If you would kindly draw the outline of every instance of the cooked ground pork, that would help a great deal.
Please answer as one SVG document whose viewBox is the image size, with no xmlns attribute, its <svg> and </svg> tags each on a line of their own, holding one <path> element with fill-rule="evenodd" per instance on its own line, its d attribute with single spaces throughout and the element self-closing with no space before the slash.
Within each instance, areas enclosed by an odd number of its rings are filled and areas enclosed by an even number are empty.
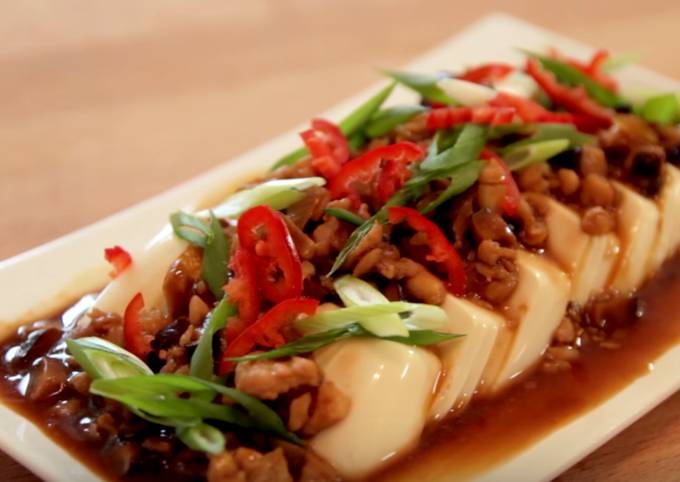
<svg viewBox="0 0 680 482">
<path fill-rule="evenodd" d="M 280 395 L 288 392 L 292 389 L 300 387 L 316 387 L 320 385 L 322 376 L 319 368 L 313 360 L 296 356 L 286 360 L 259 360 L 237 364 L 235 381 L 237 389 L 261 399 L 268 400 L 274 400 Z"/>
</svg>

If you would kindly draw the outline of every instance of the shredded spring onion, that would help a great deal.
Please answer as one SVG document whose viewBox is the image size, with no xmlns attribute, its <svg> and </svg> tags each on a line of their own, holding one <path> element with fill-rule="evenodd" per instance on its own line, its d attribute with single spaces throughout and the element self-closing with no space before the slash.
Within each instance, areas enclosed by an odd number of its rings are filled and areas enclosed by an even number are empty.
<svg viewBox="0 0 680 482">
<path fill-rule="evenodd" d="M 367 282 L 353 276 L 348 275 L 342 277 L 335 281 L 334 287 L 338 295 L 347 307 L 389 303 L 389 300 L 378 290 Z M 387 314 L 383 316 L 378 316 L 368 317 L 357 321 L 366 330 L 380 337 L 391 336 L 408 336 L 408 330 L 398 314 Z"/>
<path fill-rule="evenodd" d="M 153 375 L 152 370 L 140 359 L 117 345 L 97 337 L 85 337 L 76 339 L 70 339 L 66 341 L 69 351 L 85 371 L 94 379 L 110 379 L 140 375 Z"/>
<path fill-rule="evenodd" d="M 509 168 L 513 171 L 519 170 L 536 163 L 543 162 L 568 149 L 570 144 L 569 139 L 554 139 L 556 140 L 542 141 L 531 144 L 527 144 L 509 152 L 504 155 L 504 160 Z"/>
<path fill-rule="evenodd" d="M 266 205 L 276 210 L 284 209 L 304 198 L 304 190 L 316 186 L 325 186 L 326 180 L 320 177 L 311 177 L 307 178 L 285 179 L 274 179 L 236 193 L 212 210 L 217 217 L 223 218 L 234 219 L 247 210 L 258 205 Z"/>
</svg>

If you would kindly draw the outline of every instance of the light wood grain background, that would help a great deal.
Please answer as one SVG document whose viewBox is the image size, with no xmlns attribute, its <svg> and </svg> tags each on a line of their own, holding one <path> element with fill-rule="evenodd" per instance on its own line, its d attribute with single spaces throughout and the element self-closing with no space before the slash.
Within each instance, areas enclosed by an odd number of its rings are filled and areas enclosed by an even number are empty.
<svg viewBox="0 0 680 482">
<path fill-rule="evenodd" d="M 375 66 L 399 66 L 486 13 L 500 9 L 594 45 L 605 46 L 616 52 L 639 52 L 646 66 L 680 79 L 680 60 L 676 59 L 680 22 L 680 3 L 676 0 L 617 1 L 575 0 L 560 3 L 535 0 L 506 2 L 437 0 L 431 1 L 209 0 L 59 0 L 3 0 L 0 9 L 0 260 L 83 226 L 162 191 L 306 119 L 376 80 Z M 563 481 L 680 481 L 680 394 L 676 396 L 559 478 Z M 12 482 L 37 480 L 29 473 L 0 452 L 0 480 Z"/>
</svg>

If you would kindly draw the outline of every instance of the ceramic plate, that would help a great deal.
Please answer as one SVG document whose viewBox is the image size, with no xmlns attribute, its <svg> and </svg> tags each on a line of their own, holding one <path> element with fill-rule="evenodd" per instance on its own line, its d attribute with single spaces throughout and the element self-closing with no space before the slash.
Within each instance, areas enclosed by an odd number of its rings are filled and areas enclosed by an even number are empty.
<svg viewBox="0 0 680 482">
<path fill-rule="evenodd" d="M 133 253 L 141 248 L 166 221 L 169 213 L 179 209 L 193 209 L 228 192 L 234 181 L 262 172 L 278 157 L 299 145 L 297 133 L 304 128 L 300 126 L 274 140 L 167 192 L 62 238 L 0 263 L 0 292 L 12 294 L 0 303 L 0 335 L 14 328 L 18 320 L 30 320 L 54 310 L 86 291 L 104 286 L 109 268 L 102 260 L 102 248 L 114 244 L 124 245 Z M 550 480 L 624 429 L 680 388 L 680 345 L 657 359 L 652 370 L 603 403 L 481 475 L 478 480 L 516 482 Z M 484 18 L 407 66 L 408 70 L 428 72 L 446 69 L 453 70 L 472 64 L 495 60 L 521 61 L 518 46 L 535 50 L 556 46 L 569 55 L 585 57 L 592 53 L 592 48 L 502 14 L 495 14 Z M 0 404 L 0 447 L 46 481 L 92 481 L 100 479 L 57 445 L 31 423 Z M 680 90 L 680 83 L 634 65 L 618 75 L 625 92 L 636 96 L 655 91 Z M 323 114 L 325 118 L 338 119 L 377 90 L 376 86 Z M 405 91 L 398 91 L 391 102 L 404 101 L 410 95 Z"/>
</svg>

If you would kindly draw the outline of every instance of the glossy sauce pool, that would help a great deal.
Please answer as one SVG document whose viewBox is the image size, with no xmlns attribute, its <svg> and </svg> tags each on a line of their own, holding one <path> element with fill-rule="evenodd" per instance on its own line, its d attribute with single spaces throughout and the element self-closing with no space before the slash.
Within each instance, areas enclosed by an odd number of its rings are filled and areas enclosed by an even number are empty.
<svg viewBox="0 0 680 482">
<path fill-rule="evenodd" d="M 602 402 L 653 367 L 653 362 L 668 349 L 680 342 L 680 257 L 675 257 L 637 294 L 644 311 L 643 317 L 616 321 L 621 335 L 619 348 L 612 349 L 593 344 L 585 346 L 572 370 L 548 374 L 538 370 L 506 392 L 490 400 L 475 400 L 463 413 L 427 430 L 415 450 L 380 473 L 368 478 L 372 481 L 397 481 L 460 480 L 468 479 L 503 461 L 557 428 Z M 66 433 L 45 426 L 41 414 L 46 407 L 42 404 L 33 404 L 21 397 L 6 367 L 0 366 L 0 396 L 6 404 L 44 429 L 47 434 L 97 472 L 106 476 L 107 461 L 96 449 L 68 437 Z M 167 476 L 147 477 L 143 480 L 168 480 Z M 11 343 L 12 337 L 4 345 Z"/>
<path fill-rule="evenodd" d="M 585 346 L 572 370 L 555 373 L 535 372 L 523 382 L 491 400 L 475 400 L 460 416 L 451 418 L 426 432 L 415 450 L 371 480 L 381 481 L 417 481 L 440 480 L 445 475 L 447 481 L 466 480 L 502 462 L 552 431 L 604 401 L 627 385 L 653 368 L 654 361 L 666 351 L 680 342 L 680 256 L 675 256 L 637 293 L 644 313 L 641 317 L 617 321 L 622 324 L 620 347 L 612 349 L 593 344 Z"/>
</svg>

